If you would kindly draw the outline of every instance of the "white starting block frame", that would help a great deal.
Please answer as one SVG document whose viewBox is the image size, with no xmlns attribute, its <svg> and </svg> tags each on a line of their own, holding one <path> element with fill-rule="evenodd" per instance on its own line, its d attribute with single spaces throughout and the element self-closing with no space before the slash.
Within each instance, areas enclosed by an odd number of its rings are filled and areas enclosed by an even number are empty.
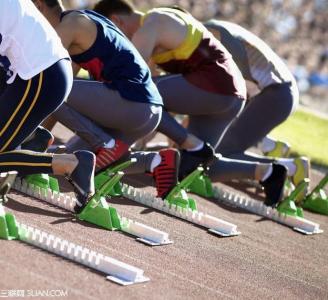
<svg viewBox="0 0 328 300">
<path fill-rule="evenodd" d="M 214 198 L 219 202 L 225 203 L 225 204 L 243 209 L 248 211 L 292 228 L 294 230 L 307 235 L 318 234 L 324 232 L 320 228 L 320 224 L 310 221 L 304 218 L 292 216 L 280 213 L 279 211 L 274 208 L 267 206 L 262 202 L 236 193 L 233 193 L 227 190 L 220 187 L 213 186 Z"/>
<path fill-rule="evenodd" d="M 204 213 L 198 211 L 194 211 L 189 208 L 185 209 L 175 205 L 171 205 L 166 201 L 156 197 L 142 190 L 133 187 L 123 183 L 122 188 L 122 192 L 124 197 L 141 204 L 163 212 L 167 214 L 171 215 L 197 225 L 207 228 L 210 232 L 223 237 L 235 236 L 241 234 L 237 229 L 237 225 L 228 222 Z"/>
<path fill-rule="evenodd" d="M 128 285 L 145 282 L 150 280 L 149 278 L 144 276 L 144 271 L 138 268 L 102 254 L 63 239 L 48 233 L 24 224 L 19 224 L 17 221 L 19 240 L 59 256 L 63 257 L 76 263 L 84 265 L 90 268 L 106 274 L 107 279 L 121 285 Z"/>
<path fill-rule="evenodd" d="M 13 188 L 18 191 L 46 202 L 58 207 L 60 207 L 73 213 L 76 202 L 76 198 L 66 194 L 53 192 L 51 189 L 44 189 L 34 185 L 26 182 L 25 180 L 20 178 L 16 178 Z M 167 245 L 173 243 L 169 238 L 169 234 L 165 232 L 132 220 L 125 217 L 119 216 L 121 225 L 121 231 L 125 232 L 129 234 L 137 237 L 136 240 L 141 242 L 150 246 L 156 246 Z"/>
<path fill-rule="evenodd" d="M 22 241 L 52 253 L 88 267 L 106 274 L 106 278 L 121 285 L 129 285 L 149 281 L 149 278 L 145 277 L 143 270 L 110 257 L 91 250 L 87 248 L 68 241 L 26 225 L 24 224 L 19 224 L 19 239 Z"/>
</svg>

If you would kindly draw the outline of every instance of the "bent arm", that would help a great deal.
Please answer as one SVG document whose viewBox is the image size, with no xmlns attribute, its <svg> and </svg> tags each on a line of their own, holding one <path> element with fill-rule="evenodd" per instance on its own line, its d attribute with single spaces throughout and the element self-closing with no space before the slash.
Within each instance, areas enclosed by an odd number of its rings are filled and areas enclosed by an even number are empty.
<svg viewBox="0 0 328 300">
<path fill-rule="evenodd" d="M 149 62 L 154 51 L 156 47 L 159 43 L 158 26 L 158 22 L 156 22 L 156 17 L 154 16 L 150 16 L 148 17 L 147 17 L 144 23 L 135 33 L 132 39 L 132 42 L 142 56 L 146 62 Z"/>
</svg>

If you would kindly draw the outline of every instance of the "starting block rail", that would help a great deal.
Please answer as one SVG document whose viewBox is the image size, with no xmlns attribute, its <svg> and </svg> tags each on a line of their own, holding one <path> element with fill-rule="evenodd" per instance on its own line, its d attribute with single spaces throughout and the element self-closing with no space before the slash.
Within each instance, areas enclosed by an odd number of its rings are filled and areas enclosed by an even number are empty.
<svg viewBox="0 0 328 300">
<path fill-rule="evenodd" d="M 88 210 L 87 214 L 84 209 L 77 217 L 81 220 L 89 222 L 110 230 L 120 230 L 129 234 L 136 236 L 138 241 L 153 246 L 165 245 L 173 242 L 169 240 L 168 233 L 159 230 L 124 217 L 121 217 L 117 212 L 115 208 L 110 207 L 101 195 L 96 195 L 96 201 L 94 196 L 88 204 Z M 51 189 L 38 186 L 28 182 L 24 179 L 16 178 L 13 188 L 18 191 L 69 211 L 73 212 L 76 202 L 76 198 L 72 196 L 51 190 Z"/>
<path fill-rule="evenodd" d="M 149 281 L 149 278 L 145 277 L 143 270 L 110 257 L 94 251 L 38 229 L 21 223 L 16 222 L 15 218 L 11 213 L 6 213 L 2 205 L 0 203 L 0 238 L 10 240 L 16 239 L 34 246 L 72 261 L 76 263 L 84 265 L 90 268 L 106 274 L 106 278 L 121 285 L 129 285 Z"/>
<path fill-rule="evenodd" d="M 242 195 L 237 193 L 233 193 L 225 189 L 214 186 L 208 176 L 202 174 L 196 178 L 188 188 L 188 191 L 205 197 L 209 197 L 226 204 L 246 210 L 250 212 L 264 217 L 287 226 L 291 227 L 295 230 L 304 234 L 315 234 L 323 232 L 320 228 L 320 225 L 304 218 L 302 209 L 297 207 L 292 199 L 300 192 L 301 192 L 308 183 L 307 181 L 302 182 L 278 207 L 278 209 L 267 206 L 262 202 Z"/>
<path fill-rule="evenodd" d="M 304 234 L 316 234 L 324 232 L 320 228 L 319 224 L 298 216 L 293 216 L 279 212 L 277 209 L 265 205 L 262 202 L 239 194 L 233 193 L 221 188 L 213 187 L 214 197 L 217 201 L 225 203 L 232 206 L 244 209 L 250 212 L 264 217 L 282 224 L 288 226 L 292 228 L 296 231 L 300 232 Z"/>
<path fill-rule="evenodd" d="M 166 200 L 161 199 L 141 190 L 125 184 L 123 184 L 122 187 L 123 196 L 129 199 L 137 202 L 141 204 L 155 209 L 174 216 L 178 218 L 182 219 L 200 226 L 208 228 L 210 232 L 214 233 L 220 236 L 233 236 L 241 234 L 237 230 L 237 225 L 233 224 L 212 216 L 189 208 L 184 208 L 178 205 L 171 204 Z"/>
<path fill-rule="evenodd" d="M 211 233 L 226 237 L 239 235 L 241 233 L 237 230 L 237 226 L 233 224 L 207 214 L 197 211 L 196 203 L 193 199 L 188 197 L 186 190 L 191 183 L 203 172 L 203 168 L 198 168 L 183 180 L 167 195 L 165 199 L 157 198 L 149 193 L 125 184 L 116 184 L 114 189 L 108 190 L 108 193 L 103 194 L 107 196 L 122 196 L 126 198 L 152 208 L 203 227 L 208 228 Z M 133 162 L 129 161 L 110 169 L 108 169 L 95 177 L 95 185 L 97 190 L 99 189 L 101 184 L 113 173 L 121 171 Z"/>
</svg>

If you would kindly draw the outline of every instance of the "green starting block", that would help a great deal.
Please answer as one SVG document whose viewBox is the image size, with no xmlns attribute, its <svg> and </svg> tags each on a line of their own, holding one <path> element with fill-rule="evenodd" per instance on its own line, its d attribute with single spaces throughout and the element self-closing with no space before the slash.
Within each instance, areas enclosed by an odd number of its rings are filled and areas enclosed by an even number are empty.
<svg viewBox="0 0 328 300">
<path fill-rule="evenodd" d="M 59 193 L 60 191 L 58 180 L 56 178 L 52 177 L 47 174 L 35 174 L 24 177 L 24 179 L 27 183 L 32 184 L 43 189 L 49 189 L 55 192 Z"/>
<path fill-rule="evenodd" d="M 122 178 L 123 174 L 121 171 L 116 173 L 112 173 L 110 177 L 109 175 L 98 188 L 94 196 L 90 200 L 87 205 L 80 214 L 76 215 L 79 219 L 96 225 L 109 230 L 116 230 L 121 229 L 120 219 L 117 212 L 115 208 L 109 206 L 105 198 L 113 189 L 114 186 L 118 184 L 119 180 Z M 52 177 L 45 174 L 37 174 L 29 176 L 27 182 L 42 189 L 50 189 L 54 192 L 60 193 L 57 179 Z"/>
<path fill-rule="evenodd" d="M 180 183 L 175 187 L 172 190 L 166 197 L 165 200 L 171 205 L 175 205 L 184 208 L 189 208 L 193 210 L 197 210 L 195 201 L 187 196 L 186 189 L 192 184 L 195 179 L 199 177 L 203 170 L 201 167 L 192 173 L 188 176 Z M 116 166 L 109 168 L 95 176 L 95 185 L 97 191 L 105 181 L 114 174 L 122 171 L 131 165 L 131 164 L 136 162 L 136 159 L 133 158 Z M 107 190 L 107 194 L 102 194 L 105 196 L 121 196 L 123 195 L 121 187 L 121 183 L 118 181 L 116 184 L 112 185 L 112 188 Z"/>
<path fill-rule="evenodd" d="M 209 177 L 202 171 L 202 172 L 198 174 L 187 188 L 187 191 L 198 195 L 203 197 L 210 198 L 214 197 L 214 191 L 212 183 Z"/>
<path fill-rule="evenodd" d="M 122 171 L 137 161 L 135 158 L 131 158 L 131 159 L 115 166 L 107 168 L 106 170 L 100 173 L 95 176 L 95 186 L 96 190 L 100 189 L 103 184 L 116 173 Z M 108 193 L 103 196 L 109 196 L 122 196 L 122 191 L 120 182 L 119 181 L 114 185 L 113 184 L 112 188 L 107 190 Z"/>
<path fill-rule="evenodd" d="M 165 198 L 164 200 L 166 201 L 171 205 L 175 205 L 184 208 L 189 208 L 192 210 L 197 211 L 197 206 L 195 200 L 189 197 L 188 198 L 187 192 L 194 183 L 194 181 L 198 179 L 201 175 L 202 174 L 204 169 L 202 167 L 198 167 L 197 169 L 190 174 L 174 187 L 170 192 Z"/>
<path fill-rule="evenodd" d="M 120 180 L 124 174 L 123 172 L 118 172 L 116 173 L 112 173 L 113 175 L 99 187 L 96 191 L 95 195 L 92 197 L 87 205 L 79 215 L 78 213 L 78 218 L 107 229 L 112 230 L 116 230 L 121 229 L 120 219 L 117 212 L 115 208 L 110 207 L 107 202 L 105 196 L 109 194 L 113 189 L 113 188 Z"/>
<path fill-rule="evenodd" d="M 283 200 L 278 206 L 277 209 L 280 213 L 291 216 L 304 218 L 303 209 L 295 204 L 295 199 L 297 199 L 299 194 L 303 193 L 304 190 L 308 187 L 310 180 L 307 178 L 298 184 L 294 190 L 290 192 L 290 195 Z"/>
<path fill-rule="evenodd" d="M 294 216 L 303 217 L 303 212 L 302 208 L 296 206 L 294 199 L 307 188 L 310 180 L 306 179 L 295 188 L 286 199 L 281 202 L 277 209 L 279 212 L 287 215 Z M 212 183 L 209 177 L 201 171 L 194 179 L 187 189 L 189 192 L 194 193 L 203 197 L 211 198 L 214 197 L 214 191 Z"/>
<path fill-rule="evenodd" d="M 325 176 L 319 183 L 312 191 L 309 195 L 307 195 L 302 204 L 302 207 L 311 211 L 322 214 L 327 215 L 328 215 L 328 197 L 325 192 L 324 189 L 328 182 L 328 174 L 325 175 Z"/>
<path fill-rule="evenodd" d="M 6 213 L 2 204 L 0 204 L 0 239 L 4 239 L 9 240 L 18 239 L 19 235 L 18 232 L 18 228 L 14 215 L 10 213 Z"/>
<path fill-rule="evenodd" d="M 124 169 L 136 161 L 134 158 L 128 161 L 114 167 L 110 168 L 96 176 L 95 179 L 96 192 L 82 212 L 77 215 L 79 219 L 96 225 L 109 230 L 117 230 L 121 229 L 121 221 L 115 208 L 109 206 L 106 200 L 106 196 L 121 195 L 121 191 L 120 180 L 124 174 L 120 170 Z M 49 189 L 56 193 L 60 193 L 58 180 L 46 174 L 38 174 L 34 175 L 31 175 L 24 178 L 28 183 L 45 190 Z"/>
<path fill-rule="evenodd" d="M 14 215 L 10 213 L 6 213 L 2 204 L 2 203 L 7 201 L 6 195 L 10 190 L 13 184 L 17 174 L 17 172 L 9 172 L 7 173 L 0 173 L 0 238 L 3 239 L 10 240 L 19 238 L 18 237 L 18 229 Z"/>
</svg>

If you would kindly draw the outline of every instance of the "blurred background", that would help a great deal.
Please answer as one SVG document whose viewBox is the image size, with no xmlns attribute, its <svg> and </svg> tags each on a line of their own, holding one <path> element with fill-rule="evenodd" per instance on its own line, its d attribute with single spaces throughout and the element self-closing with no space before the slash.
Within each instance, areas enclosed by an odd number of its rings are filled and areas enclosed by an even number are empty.
<svg viewBox="0 0 328 300">
<path fill-rule="evenodd" d="M 296 78 L 301 94 L 301 104 L 328 115 L 328 0 L 181 0 L 177 1 L 163 0 L 136 0 L 131 2 L 139 9 L 143 11 L 153 7 L 167 5 L 178 5 L 188 10 L 199 20 L 203 21 L 213 18 L 234 22 L 244 27 L 260 37 L 283 58 Z M 98 0 L 63 0 L 67 8 L 91 8 Z"/>
</svg>

